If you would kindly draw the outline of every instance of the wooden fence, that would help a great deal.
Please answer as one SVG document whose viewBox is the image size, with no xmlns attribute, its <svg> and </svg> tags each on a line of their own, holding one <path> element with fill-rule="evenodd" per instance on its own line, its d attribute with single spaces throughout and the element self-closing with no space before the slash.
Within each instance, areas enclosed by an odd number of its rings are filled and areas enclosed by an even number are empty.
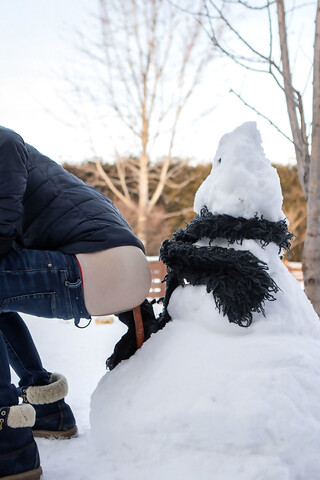
<svg viewBox="0 0 320 480">
<path fill-rule="evenodd" d="M 289 262 L 285 260 L 284 263 L 290 272 L 299 282 L 303 282 L 303 277 L 302 266 L 301 262 Z"/>
<path fill-rule="evenodd" d="M 148 257 L 148 260 L 152 275 L 152 279 L 151 286 L 149 292 L 148 298 L 159 298 L 164 296 L 165 292 L 165 283 L 162 282 L 166 274 L 166 265 L 160 261 L 152 257 Z"/>
</svg>

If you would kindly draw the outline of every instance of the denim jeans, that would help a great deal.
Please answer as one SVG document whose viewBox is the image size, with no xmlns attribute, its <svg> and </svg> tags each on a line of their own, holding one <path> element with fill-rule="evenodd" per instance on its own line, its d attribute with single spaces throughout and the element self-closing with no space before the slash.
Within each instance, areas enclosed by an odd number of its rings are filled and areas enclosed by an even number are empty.
<svg viewBox="0 0 320 480">
<path fill-rule="evenodd" d="M 25 323 L 17 312 L 25 313 L 40 317 L 69 319 L 74 318 L 76 326 L 82 318 L 91 318 L 85 307 L 80 270 L 75 256 L 56 251 L 49 251 L 21 249 L 17 251 L 13 251 L 0 259 L 0 406 L 6 406 L 18 403 L 17 389 L 11 384 L 9 362 L 20 378 L 19 386 L 40 385 L 47 384 L 49 380 L 49 374 L 43 367 L 39 355 Z"/>
</svg>

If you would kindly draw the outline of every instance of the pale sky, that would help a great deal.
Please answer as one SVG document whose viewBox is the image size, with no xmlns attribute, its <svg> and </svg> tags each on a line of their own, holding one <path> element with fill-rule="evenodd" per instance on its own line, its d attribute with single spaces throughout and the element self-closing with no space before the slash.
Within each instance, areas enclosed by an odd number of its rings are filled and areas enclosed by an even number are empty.
<svg viewBox="0 0 320 480">
<path fill-rule="evenodd" d="M 0 124 L 16 130 L 25 140 L 56 161 L 66 161 L 79 162 L 92 156 L 93 151 L 89 137 L 82 126 L 83 118 L 75 119 L 67 104 L 76 101 L 64 79 L 64 74 L 83 61 L 77 49 L 76 29 L 94 38 L 92 15 L 97 7 L 97 0 L 0 0 L 0 64 L 1 78 L 0 101 Z M 273 162 L 286 163 L 294 157 L 292 145 L 263 120 L 245 106 L 233 95 L 229 93 L 230 87 L 239 92 L 251 104 L 268 116 L 290 135 L 283 95 L 270 79 L 262 74 L 251 74 L 229 62 L 220 60 L 209 70 L 193 101 L 188 107 L 173 153 L 182 157 L 191 157 L 199 161 L 212 159 L 221 136 L 246 121 L 255 120 L 261 132 L 267 157 Z M 312 5 L 301 9 L 293 19 L 290 15 L 289 37 L 294 47 L 294 65 L 298 86 L 303 91 L 312 58 L 312 35 L 314 27 L 313 19 L 315 7 Z M 115 150 L 122 154 L 133 151 L 125 130 L 119 129 L 116 136 L 111 127 L 116 124 L 110 116 L 110 127 L 106 132 L 97 121 L 91 121 L 91 138 L 94 142 L 94 152 L 110 161 Z M 250 22 L 248 18 L 239 18 L 239 24 L 247 25 L 247 31 L 257 44 L 264 41 L 259 23 Z M 299 4 L 298 0 L 286 0 L 287 8 Z M 201 112 L 215 106 L 211 113 L 199 119 Z M 310 78 L 305 100 L 310 102 L 310 89 L 312 78 Z M 160 144 L 156 156 L 166 152 Z M 84 106 L 90 117 L 93 108 Z M 251 3 L 262 4 L 259 0 L 251 0 Z"/>
</svg>

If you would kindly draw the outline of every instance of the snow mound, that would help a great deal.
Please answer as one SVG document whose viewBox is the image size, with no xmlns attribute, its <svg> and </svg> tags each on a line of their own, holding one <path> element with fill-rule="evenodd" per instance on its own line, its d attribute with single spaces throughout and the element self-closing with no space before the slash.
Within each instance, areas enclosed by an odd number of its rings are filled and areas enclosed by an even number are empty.
<svg viewBox="0 0 320 480">
<path fill-rule="evenodd" d="M 249 250 L 268 265 L 270 275 L 280 288 L 274 300 L 265 303 L 265 315 L 254 312 L 252 325 L 246 329 L 230 323 L 216 308 L 212 294 L 207 294 L 205 286 L 188 285 L 176 288 L 171 297 L 168 310 L 173 320 L 164 329 L 151 337 L 134 356 L 103 377 L 92 396 L 90 417 L 93 440 L 98 451 L 105 453 L 105 461 L 118 466 L 116 478 L 207 480 L 317 480 L 320 476 L 320 330 L 319 319 L 299 285 L 280 260 L 277 245 L 271 244 L 263 249 L 259 241 L 245 240 L 242 244 L 231 247 Z M 198 211 L 204 204 L 214 213 L 226 213 L 236 216 L 251 217 L 257 212 L 273 222 L 284 218 L 281 208 L 282 198 L 278 176 L 264 156 L 259 133 L 254 123 L 246 123 L 221 140 L 211 173 L 197 193 L 195 204 Z M 227 240 L 217 239 L 213 244 L 228 247 Z M 207 238 L 198 243 L 208 244 Z"/>
<path fill-rule="evenodd" d="M 237 480 L 317 479 L 320 472 L 319 444 L 320 440 L 320 330 L 317 317 L 298 284 L 284 268 L 276 279 L 282 289 L 277 300 L 266 305 L 266 318 L 256 314 L 252 326 L 247 329 L 231 324 L 216 311 L 211 294 L 206 294 L 205 287 L 180 287 L 172 294 L 170 314 L 175 318 L 164 330 L 154 335 L 134 356 L 103 377 L 92 397 L 91 412 L 92 435 L 98 450 L 107 452 L 106 460 L 128 466 L 133 478 L 139 473 L 139 478 L 181 478 L 193 480 L 200 474 L 200 479 Z M 291 297 L 290 302 L 283 301 L 287 296 Z M 184 301 L 184 309 L 178 308 Z"/>
</svg>

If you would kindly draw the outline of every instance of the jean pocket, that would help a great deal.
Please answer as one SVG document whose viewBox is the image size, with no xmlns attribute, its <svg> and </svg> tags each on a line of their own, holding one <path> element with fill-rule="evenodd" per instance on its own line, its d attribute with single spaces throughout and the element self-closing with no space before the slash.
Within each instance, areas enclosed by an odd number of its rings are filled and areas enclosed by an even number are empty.
<svg viewBox="0 0 320 480">
<path fill-rule="evenodd" d="M 1 307 L 1 312 L 10 312 L 14 311 L 24 313 L 41 317 L 52 318 L 58 318 L 57 300 L 57 296 L 56 292 L 45 292 L 41 293 L 37 293 L 17 296 L 8 298 L 3 300 Z"/>
</svg>

